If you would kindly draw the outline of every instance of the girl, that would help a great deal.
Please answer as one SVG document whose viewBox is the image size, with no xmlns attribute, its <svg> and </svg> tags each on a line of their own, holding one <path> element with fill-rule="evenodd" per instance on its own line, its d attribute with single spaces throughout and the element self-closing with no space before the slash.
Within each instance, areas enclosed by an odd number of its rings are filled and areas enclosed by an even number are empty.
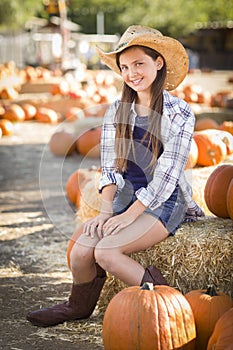
<svg viewBox="0 0 233 350">
<path fill-rule="evenodd" d="M 123 35 L 115 51 L 107 53 L 97 49 L 102 61 L 114 71 L 122 76 L 124 83 L 121 100 L 112 104 L 106 113 L 102 129 L 101 150 L 101 159 L 102 173 L 99 190 L 102 194 L 102 205 L 99 215 L 83 224 L 79 229 L 77 240 L 71 251 L 71 268 L 73 279 L 73 286 L 69 300 L 64 303 L 29 313 L 27 319 L 33 324 L 39 326 L 50 326 L 70 320 L 87 318 L 92 314 L 106 279 L 106 270 L 129 285 L 140 285 L 147 281 L 157 284 L 167 284 L 160 271 L 154 266 L 144 267 L 130 257 L 130 253 L 144 250 L 173 235 L 182 222 L 189 220 L 196 220 L 198 216 L 204 216 L 203 212 L 193 200 L 190 186 L 186 180 L 184 171 L 190 148 L 195 119 L 190 107 L 182 100 L 171 95 L 167 92 L 176 88 L 186 76 L 188 69 L 188 59 L 184 47 L 175 39 L 163 36 L 158 30 L 142 26 L 130 26 Z"/>
</svg>

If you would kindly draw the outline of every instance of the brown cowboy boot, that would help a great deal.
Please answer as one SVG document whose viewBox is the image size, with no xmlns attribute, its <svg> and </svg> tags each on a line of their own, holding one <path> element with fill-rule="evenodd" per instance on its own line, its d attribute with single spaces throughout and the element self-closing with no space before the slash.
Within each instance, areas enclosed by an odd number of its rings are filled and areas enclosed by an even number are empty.
<svg viewBox="0 0 233 350">
<path fill-rule="evenodd" d="M 31 312 L 27 316 L 27 320 L 31 322 L 33 325 L 43 327 L 53 326 L 70 320 L 83 319 L 88 318 L 93 312 L 99 298 L 100 293 L 102 289 L 106 279 L 106 275 L 105 271 L 98 267 L 97 272 L 97 276 L 91 281 L 86 283 L 80 284 L 73 284 L 70 297 L 66 302 L 50 307 Z"/>
<path fill-rule="evenodd" d="M 168 285 L 168 284 L 165 279 L 160 270 L 152 265 L 151 265 L 147 267 L 146 266 L 145 272 L 142 279 L 141 284 L 142 285 L 146 282 L 150 282 L 154 284 L 152 285 Z"/>
</svg>

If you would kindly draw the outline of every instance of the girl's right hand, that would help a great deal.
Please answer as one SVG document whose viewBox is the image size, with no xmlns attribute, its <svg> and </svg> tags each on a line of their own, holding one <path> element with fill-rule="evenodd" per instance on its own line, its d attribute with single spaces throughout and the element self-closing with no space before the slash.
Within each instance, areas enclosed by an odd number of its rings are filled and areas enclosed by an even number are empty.
<svg viewBox="0 0 233 350">
<path fill-rule="evenodd" d="M 93 238 L 97 235 L 100 239 L 103 238 L 103 226 L 106 221 L 113 216 L 113 213 L 100 213 L 99 215 L 94 218 L 87 220 L 84 225 L 84 229 L 83 233 L 92 238 Z"/>
</svg>

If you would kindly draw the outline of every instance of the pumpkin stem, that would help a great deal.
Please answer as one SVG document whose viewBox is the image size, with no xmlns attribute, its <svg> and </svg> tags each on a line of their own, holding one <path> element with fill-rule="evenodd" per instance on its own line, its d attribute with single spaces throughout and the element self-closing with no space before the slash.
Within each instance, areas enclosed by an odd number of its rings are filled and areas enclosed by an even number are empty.
<svg viewBox="0 0 233 350">
<path fill-rule="evenodd" d="M 206 293 L 204 293 L 212 297 L 213 296 L 217 296 L 218 295 L 214 287 L 215 286 L 209 286 L 207 289 Z"/>
<path fill-rule="evenodd" d="M 141 290 L 153 290 L 154 288 L 153 287 L 153 283 L 147 282 L 146 282 L 142 285 Z"/>
</svg>

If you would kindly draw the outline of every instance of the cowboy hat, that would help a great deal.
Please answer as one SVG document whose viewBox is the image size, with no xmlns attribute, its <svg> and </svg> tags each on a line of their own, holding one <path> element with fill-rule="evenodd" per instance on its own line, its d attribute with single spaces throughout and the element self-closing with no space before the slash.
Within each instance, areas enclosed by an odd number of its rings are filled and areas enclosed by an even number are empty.
<svg viewBox="0 0 233 350">
<path fill-rule="evenodd" d="M 166 63 L 167 71 L 167 75 L 164 87 L 167 90 L 174 90 L 184 79 L 188 71 L 188 56 L 184 47 L 178 40 L 162 35 L 162 33 L 155 29 L 138 25 L 131 25 L 124 33 L 120 39 L 118 45 L 114 51 L 106 53 L 98 47 L 96 49 L 103 63 L 115 72 L 121 75 L 121 72 L 116 62 L 116 54 L 134 45 L 145 46 L 155 50 L 163 57 Z"/>
</svg>

